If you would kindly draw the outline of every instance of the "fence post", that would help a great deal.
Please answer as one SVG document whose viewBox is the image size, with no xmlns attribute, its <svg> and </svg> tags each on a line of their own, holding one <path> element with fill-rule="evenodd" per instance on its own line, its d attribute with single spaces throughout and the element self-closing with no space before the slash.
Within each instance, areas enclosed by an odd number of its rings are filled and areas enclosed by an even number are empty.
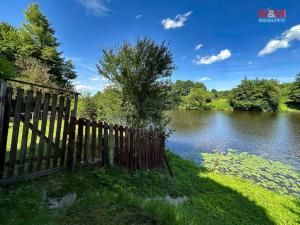
<svg viewBox="0 0 300 225">
<path fill-rule="evenodd" d="M 76 117 L 71 117 L 69 127 L 69 140 L 68 144 L 67 161 L 67 167 L 68 169 L 72 169 L 73 168 L 74 160 L 74 156 L 75 140 L 76 122 Z"/>
<path fill-rule="evenodd" d="M 5 98 L 7 86 L 7 81 L 0 79 L 0 143 L 2 138 L 3 122 L 5 103 Z"/>
<path fill-rule="evenodd" d="M 75 94 L 74 105 L 74 107 L 72 111 L 72 115 L 70 116 L 75 117 L 77 116 L 77 112 L 78 100 L 78 94 Z"/>
</svg>

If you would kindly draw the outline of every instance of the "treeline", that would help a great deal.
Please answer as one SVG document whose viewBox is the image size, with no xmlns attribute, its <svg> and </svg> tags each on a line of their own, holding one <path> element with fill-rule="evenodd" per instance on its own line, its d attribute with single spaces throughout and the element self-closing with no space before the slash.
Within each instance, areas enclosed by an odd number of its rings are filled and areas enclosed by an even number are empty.
<svg viewBox="0 0 300 225">
<path fill-rule="evenodd" d="M 273 112 L 282 110 L 284 105 L 287 109 L 291 108 L 298 109 L 300 108 L 300 72 L 293 83 L 280 84 L 277 80 L 257 79 L 253 80 L 243 79 L 239 85 L 231 90 L 225 91 L 218 91 L 214 89 L 210 91 L 208 91 L 205 85 L 200 82 L 194 82 L 190 80 L 185 81 L 177 80 L 172 86 L 173 97 L 175 103 L 175 108 L 181 109 L 192 110 L 198 109 L 201 110 L 231 110 L 254 111 L 268 111 Z"/>
<path fill-rule="evenodd" d="M 3 21 L 0 24 L 0 78 L 13 78 L 36 83 L 63 88 L 72 88 L 71 80 L 76 78 L 76 74 L 71 60 L 67 60 L 58 49 L 60 44 L 55 37 L 55 31 L 51 26 L 47 18 L 42 13 L 37 4 L 31 4 L 25 11 L 25 22 L 19 27 L 15 27 Z"/>
</svg>

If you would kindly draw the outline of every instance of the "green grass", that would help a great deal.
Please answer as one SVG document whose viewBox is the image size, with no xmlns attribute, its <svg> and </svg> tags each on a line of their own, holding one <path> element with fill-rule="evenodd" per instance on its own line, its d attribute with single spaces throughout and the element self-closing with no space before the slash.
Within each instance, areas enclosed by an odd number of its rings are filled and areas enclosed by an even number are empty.
<svg viewBox="0 0 300 225">
<path fill-rule="evenodd" d="M 209 103 L 207 103 L 208 106 L 212 108 L 212 110 L 219 111 L 233 111 L 233 109 L 228 102 L 228 99 L 222 98 L 218 99 L 216 99 Z"/>
<path fill-rule="evenodd" d="M 101 169 L 94 167 L 83 167 L 72 172 L 67 172 L 17 184 L 9 187 L 3 187 L 0 192 L 0 224 L 136 224 L 191 225 L 209 224 L 214 225 L 224 225 L 231 224 L 244 225 L 282 224 L 300 224 L 300 202 L 296 197 L 285 195 L 263 188 L 252 181 L 225 174 L 221 174 L 217 171 L 211 171 L 210 167 L 205 168 L 199 167 L 192 162 L 184 160 L 174 155 L 169 153 L 170 162 L 174 172 L 174 177 L 170 177 L 165 170 L 161 173 L 157 171 L 137 171 L 131 174 L 124 170 L 116 168 Z M 41 199 L 43 190 L 47 191 L 49 197 L 60 197 L 72 192 L 76 192 L 78 197 L 74 204 L 69 209 L 49 210 Z M 159 200 L 148 200 L 159 196 L 163 197 L 167 195 L 174 196 L 187 196 L 189 200 L 182 204 L 175 206 Z"/>
</svg>

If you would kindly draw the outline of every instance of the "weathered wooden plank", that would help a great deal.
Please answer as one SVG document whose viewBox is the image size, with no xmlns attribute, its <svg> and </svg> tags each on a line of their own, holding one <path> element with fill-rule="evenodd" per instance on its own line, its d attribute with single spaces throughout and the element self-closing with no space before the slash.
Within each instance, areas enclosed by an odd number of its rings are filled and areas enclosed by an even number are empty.
<svg viewBox="0 0 300 225">
<path fill-rule="evenodd" d="M 138 155 L 137 151 L 138 153 L 138 147 L 137 149 L 138 143 L 138 129 L 136 128 L 134 128 L 134 141 L 133 139 L 134 143 L 133 147 L 134 157 L 133 156 L 134 164 L 134 169 L 137 169 L 138 167 Z"/>
<path fill-rule="evenodd" d="M 24 120 L 22 136 L 21 143 L 21 151 L 19 159 L 20 163 L 18 169 L 18 175 L 22 175 L 24 172 L 24 165 L 26 154 L 28 139 L 29 127 L 31 116 L 31 112 L 33 96 L 33 91 L 28 91 L 27 94 L 26 98 L 25 111 L 25 116 Z"/>
<path fill-rule="evenodd" d="M 46 156 L 46 167 L 47 169 L 50 168 L 51 159 L 52 157 L 53 143 L 53 139 L 54 127 L 56 115 L 57 100 L 57 96 L 55 93 L 53 96 L 52 94 L 51 111 L 50 120 L 48 136 L 48 142 Z"/>
<path fill-rule="evenodd" d="M 94 164 L 95 160 L 95 156 L 96 144 L 96 129 L 97 125 L 96 121 L 92 121 L 92 136 L 91 151 L 91 155 L 92 161 Z"/>
<path fill-rule="evenodd" d="M 134 167 L 134 165 L 133 154 L 134 154 L 133 150 L 134 146 L 133 148 L 134 144 L 134 139 L 133 135 L 134 137 L 133 129 L 131 128 L 129 128 L 129 141 L 130 139 L 129 144 L 129 168 L 131 171 Z"/>
<path fill-rule="evenodd" d="M 36 143 L 38 132 L 38 126 L 40 115 L 40 109 L 41 105 L 42 93 L 41 92 L 37 92 L 36 94 L 35 101 L 33 122 L 32 129 L 32 133 L 30 146 L 29 159 L 29 163 L 28 172 L 32 172 L 35 158 Z"/>
<path fill-rule="evenodd" d="M 21 112 L 23 101 L 23 96 L 24 90 L 22 89 L 18 89 L 17 92 L 16 102 L 15 109 L 14 118 L 13 131 L 11 145 L 9 159 L 9 164 L 8 168 L 7 177 L 11 177 L 14 175 L 15 163 L 17 151 L 17 148 L 19 133 L 20 122 Z"/>
<path fill-rule="evenodd" d="M 84 162 L 87 163 L 88 163 L 88 154 L 89 148 L 90 128 L 90 122 L 91 121 L 87 120 L 85 122 L 85 133 L 84 148 Z"/>
<path fill-rule="evenodd" d="M 4 185 L 2 186 L 9 185 L 14 184 L 14 183 L 26 180 L 31 179 L 38 177 L 39 177 L 56 173 L 65 171 L 65 168 L 61 167 L 55 167 L 57 168 L 53 168 L 45 170 L 38 171 L 24 175 L 8 178 L 1 180 L 0 181 L 0 185 Z"/>
<path fill-rule="evenodd" d="M 103 124 L 104 123 L 100 122 L 98 124 L 98 151 L 100 152 L 101 166 L 104 166 L 104 160 L 103 156 L 104 154 L 104 150 L 103 143 L 104 145 L 103 138 Z"/>
<path fill-rule="evenodd" d="M 4 176 L 5 164 L 6 155 L 7 141 L 9 125 L 10 114 L 11 110 L 11 104 L 13 92 L 13 89 L 11 88 L 7 88 L 6 92 L 3 118 L 2 130 L 2 134 L 0 138 L 0 179 Z"/>
<path fill-rule="evenodd" d="M 50 95 L 49 93 L 45 93 L 45 95 L 43 107 L 42 120 L 41 131 L 40 140 L 38 148 L 38 157 L 37 166 L 37 170 L 40 170 L 42 165 L 42 161 L 44 153 L 45 143 L 45 135 L 47 124 L 48 111 Z"/>
<path fill-rule="evenodd" d="M 76 117 L 77 115 L 78 101 L 78 94 L 75 94 L 74 101 L 74 107 L 72 111 L 72 117 Z"/>
<path fill-rule="evenodd" d="M 82 155 L 83 139 L 83 124 L 84 122 L 82 118 L 80 118 L 78 122 L 78 128 L 77 139 L 77 143 L 76 160 L 76 164 L 80 164 L 81 162 Z"/>
<path fill-rule="evenodd" d="M 76 124 L 77 122 L 75 117 L 71 117 L 69 127 L 69 140 L 68 144 L 67 159 L 67 168 L 69 169 L 73 169 L 74 163 L 74 154 L 75 142 Z"/>
<path fill-rule="evenodd" d="M 143 128 L 142 131 L 142 168 L 145 169 L 146 169 L 146 138 L 145 134 L 146 136 L 146 132 Z"/>
<path fill-rule="evenodd" d="M 1 139 L 3 130 L 4 117 L 5 111 L 5 99 L 7 98 L 5 98 L 7 90 L 7 82 L 4 80 L 0 79 L 0 141 L 1 143 Z"/>
<path fill-rule="evenodd" d="M 67 98 L 66 101 L 65 113 L 64 118 L 64 123 L 62 143 L 60 159 L 60 166 L 63 166 L 65 161 L 65 155 L 67 143 L 67 139 L 69 126 L 70 112 L 70 108 L 71 102 L 70 98 Z"/>
<path fill-rule="evenodd" d="M 115 125 L 114 128 L 115 143 L 114 150 L 114 163 L 115 165 L 119 165 L 120 161 L 119 163 L 120 159 L 119 161 L 120 157 L 119 146 L 119 129 L 118 125 Z"/>
<path fill-rule="evenodd" d="M 111 123 L 109 126 L 109 164 L 110 164 L 114 163 L 111 161 L 111 153 L 115 152 L 114 151 L 114 127 Z"/>
<path fill-rule="evenodd" d="M 59 101 L 59 105 L 58 114 L 56 130 L 55 141 L 54 153 L 53 158 L 53 167 L 57 167 L 58 159 L 60 151 L 60 145 L 61 133 L 62 123 L 64 107 L 64 96 L 60 96 Z"/>
<path fill-rule="evenodd" d="M 120 144 L 119 142 L 120 148 L 120 166 L 124 166 L 125 165 L 125 161 L 124 146 L 124 139 L 123 134 L 124 136 L 123 131 L 124 133 L 123 126 L 120 126 L 119 129 L 120 139 L 119 137 L 120 141 Z"/>
<path fill-rule="evenodd" d="M 107 123 L 104 123 L 104 146 L 103 159 L 105 167 L 107 164 L 108 166 L 109 161 L 108 154 L 109 149 L 108 144 L 109 144 L 108 141 L 108 128 L 109 128 Z"/>
<path fill-rule="evenodd" d="M 130 142 L 129 137 L 129 131 L 127 125 L 125 128 L 125 146 L 124 150 L 125 154 L 125 167 L 128 168 L 129 168 L 129 140 Z"/>
</svg>

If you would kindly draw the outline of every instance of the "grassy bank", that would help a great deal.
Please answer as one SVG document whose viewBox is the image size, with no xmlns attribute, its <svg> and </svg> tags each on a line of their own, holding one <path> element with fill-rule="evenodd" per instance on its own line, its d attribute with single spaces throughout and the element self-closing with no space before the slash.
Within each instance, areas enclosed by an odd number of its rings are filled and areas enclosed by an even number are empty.
<svg viewBox="0 0 300 225">
<path fill-rule="evenodd" d="M 22 183 L 9 187 L 1 187 L 0 198 L 0 221 L 4 224 L 155 224 L 172 225 L 211 224 L 218 225 L 235 224 L 239 225 L 276 224 L 299 224 L 300 202 L 294 197 L 285 195 L 268 190 L 250 181 L 235 176 L 222 174 L 217 171 L 213 172 L 209 167 L 202 168 L 189 161 L 184 160 L 172 154 L 168 154 L 174 173 L 174 177 L 170 177 L 167 173 L 137 171 L 131 174 L 126 171 L 117 168 L 99 169 L 92 167 L 79 168 L 72 173 L 67 172 Z M 72 207 L 58 210 L 49 210 L 42 197 L 46 191 L 48 198 L 61 197 L 69 193 L 76 192 L 78 197 Z M 159 196 L 163 199 L 167 194 L 173 197 L 182 196 L 187 196 L 189 201 L 176 205 L 171 204 L 157 198 Z"/>
<path fill-rule="evenodd" d="M 206 104 L 207 107 L 205 108 L 215 111 L 233 111 L 233 109 L 230 105 L 227 98 L 221 98 L 219 99 L 215 99 L 211 101 L 212 102 Z M 279 104 L 278 108 L 278 112 L 299 113 L 300 113 L 300 106 L 287 101 L 281 101 Z"/>
</svg>

